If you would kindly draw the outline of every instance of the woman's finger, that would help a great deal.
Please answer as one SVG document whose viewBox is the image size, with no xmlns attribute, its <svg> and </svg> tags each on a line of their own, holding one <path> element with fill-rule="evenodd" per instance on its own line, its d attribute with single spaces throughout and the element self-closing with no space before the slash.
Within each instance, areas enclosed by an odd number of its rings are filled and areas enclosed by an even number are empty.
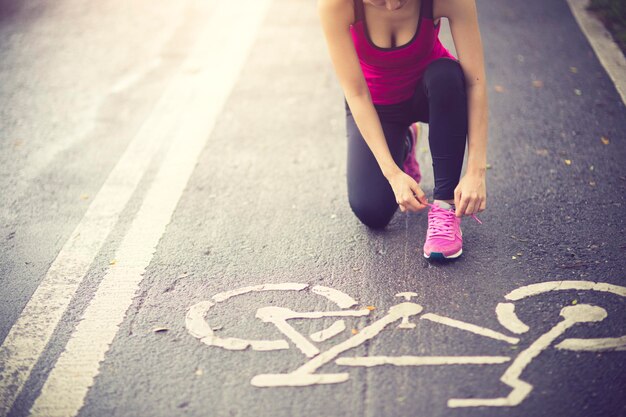
<svg viewBox="0 0 626 417">
<path fill-rule="evenodd" d="M 468 203 L 464 214 L 466 215 L 470 215 L 475 213 L 477 200 L 477 196 L 472 194 L 470 194 L 468 199 Z"/>
<path fill-rule="evenodd" d="M 411 194 L 410 196 L 406 196 L 405 203 L 406 206 L 409 211 L 416 211 L 420 210 L 421 206 L 417 199 Z"/>
<path fill-rule="evenodd" d="M 466 212 L 470 201 L 469 197 L 463 196 L 462 196 L 460 200 L 460 204 L 456 206 L 456 211 L 455 215 L 458 217 L 462 217 Z"/>
<path fill-rule="evenodd" d="M 480 202 L 477 197 L 471 200 L 469 205 L 468 206 L 468 211 L 465 213 L 470 215 L 472 214 L 476 214 L 478 211 L 478 207 L 479 209 Z"/>
<path fill-rule="evenodd" d="M 454 203 L 456 207 L 460 207 L 461 203 L 462 194 L 460 188 L 457 186 L 454 191 Z"/>
<path fill-rule="evenodd" d="M 412 184 L 411 185 L 411 190 L 413 193 L 421 209 L 425 208 L 428 201 L 425 194 L 416 182 Z"/>
</svg>

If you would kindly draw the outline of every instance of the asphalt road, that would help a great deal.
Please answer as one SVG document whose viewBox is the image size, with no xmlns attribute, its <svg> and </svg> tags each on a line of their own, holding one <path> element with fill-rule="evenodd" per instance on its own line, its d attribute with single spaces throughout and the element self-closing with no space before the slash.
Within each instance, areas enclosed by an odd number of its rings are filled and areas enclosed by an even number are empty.
<svg viewBox="0 0 626 417">
<path fill-rule="evenodd" d="M 427 215 L 397 213 L 385 232 L 369 232 L 351 213 L 346 197 L 344 101 L 330 64 L 312 1 L 278 0 L 229 2 L 214 1 L 0 1 L 0 341 L 0 415 L 161 416 L 626 416 L 626 351 L 563 348 L 579 339 L 614 341 L 626 333 L 626 243 L 624 221 L 626 198 L 626 109 L 563 0 L 477 0 L 489 83 L 490 115 L 488 209 L 480 217 L 484 224 L 464 220 L 464 256 L 449 264 L 429 264 L 421 255 Z M 365 316 L 344 318 L 345 329 L 332 339 L 312 344 L 287 335 L 271 323 L 254 318 L 258 308 L 270 306 L 296 311 L 362 311 Z M 314 374 L 348 373 L 346 382 L 302 386 L 256 387 L 250 381 L 257 374 L 286 374 L 306 363 L 305 343 L 329 357 Z M 357 367 L 335 362 L 337 358 L 376 357 L 480 358 L 477 363 Z M 299 290 L 251 291 L 219 302 L 189 319 L 190 308 L 216 294 L 243 287 L 286 282 L 308 284 Z M 376 334 L 375 328 L 407 290 L 424 311 L 410 318 L 415 328 L 397 328 L 398 317 Z M 226 337 L 287 341 L 286 350 L 226 350 L 215 345 Z M 335 323 L 336 317 L 288 320 L 290 327 L 306 337 Z M 528 331 L 501 324 L 496 315 L 497 303 L 512 304 Z M 449 399 L 514 398 L 518 404 L 449 407 Z M 516 288 L 552 281 L 567 281 L 542 293 L 504 297 Z M 423 139 L 418 149 L 427 194 L 433 190 L 429 154 Z M 312 289 L 327 286 L 354 298 L 358 304 L 349 307 Z M 355 347 L 330 355 L 347 340 L 355 341 Z M 197 330 L 206 321 L 215 337 Z M 498 363 L 485 363 L 486 358 L 504 358 Z M 455 326 L 436 317 L 457 320 Z"/>
</svg>

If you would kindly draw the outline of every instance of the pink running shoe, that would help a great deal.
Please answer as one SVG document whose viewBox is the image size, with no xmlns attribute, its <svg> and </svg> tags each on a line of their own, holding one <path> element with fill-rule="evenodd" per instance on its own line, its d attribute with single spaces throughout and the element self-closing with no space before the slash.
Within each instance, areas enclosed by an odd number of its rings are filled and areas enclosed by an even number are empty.
<svg viewBox="0 0 626 417">
<path fill-rule="evenodd" d="M 436 202 L 428 205 L 431 207 L 428 214 L 428 227 L 426 240 L 424 246 L 424 257 L 430 259 L 437 259 L 437 260 L 458 258 L 462 253 L 462 232 L 460 226 L 461 218 L 456 217 L 455 212 L 451 205 L 444 202 Z"/>
<path fill-rule="evenodd" d="M 421 181 L 421 173 L 419 165 L 416 158 L 416 152 L 418 133 L 418 127 L 417 123 L 414 123 L 409 126 L 409 135 L 407 135 L 407 139 L 410 139 L 409 148 L 408 153 L 403 164 L 403 170 L 406 174 L 410 176 L 418 183 Z"/>
</svg>

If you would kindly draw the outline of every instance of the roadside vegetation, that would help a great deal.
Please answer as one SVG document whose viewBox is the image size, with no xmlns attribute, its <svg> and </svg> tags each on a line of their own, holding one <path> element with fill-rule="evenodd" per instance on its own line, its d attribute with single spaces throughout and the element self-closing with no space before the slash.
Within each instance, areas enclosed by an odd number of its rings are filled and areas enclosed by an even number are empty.
<svg viewBox="0 0 626 417">
<path fill-rule="evenodd" d="M 626 54 L 626 0 L 591 0 L 590 3 L 589 9 L 597 14 L 611 33 L 613 37 L 625 54 Z"/>
</svg>

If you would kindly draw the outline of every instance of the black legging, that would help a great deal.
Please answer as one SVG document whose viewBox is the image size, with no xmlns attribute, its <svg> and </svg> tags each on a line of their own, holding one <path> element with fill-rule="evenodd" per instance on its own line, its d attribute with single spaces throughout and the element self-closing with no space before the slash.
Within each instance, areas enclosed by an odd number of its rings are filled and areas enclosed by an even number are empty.
<svg viewBox="0 0 626 417">
<path fill-rule="evenodd" d="M 429 143 L 432 157 L 435 183 L 434 198 L 440 200 L 454 199 L 454 190 L 460 179 L 468 129 L 466 92 L 464 75 L 458 61 L 447 58 L 442 58 L 433 62 L 428 66 L 411 99 L 400 103 L 388 105 L 375 105 L 389 149 L 395 162 L 402 168 L 407 152 L 406 139 L 409 125 L 417 121 L 429 123 Z M 347 179 L 349 203 L 356 216 L 366 225 L 372 228 L 383 228 L 388 224 L 398 207 L 391 186 L 382 173 L 372 153 L 357 127 L 347 102 L 345 101 L 348 144 Z"/>
</svg>

